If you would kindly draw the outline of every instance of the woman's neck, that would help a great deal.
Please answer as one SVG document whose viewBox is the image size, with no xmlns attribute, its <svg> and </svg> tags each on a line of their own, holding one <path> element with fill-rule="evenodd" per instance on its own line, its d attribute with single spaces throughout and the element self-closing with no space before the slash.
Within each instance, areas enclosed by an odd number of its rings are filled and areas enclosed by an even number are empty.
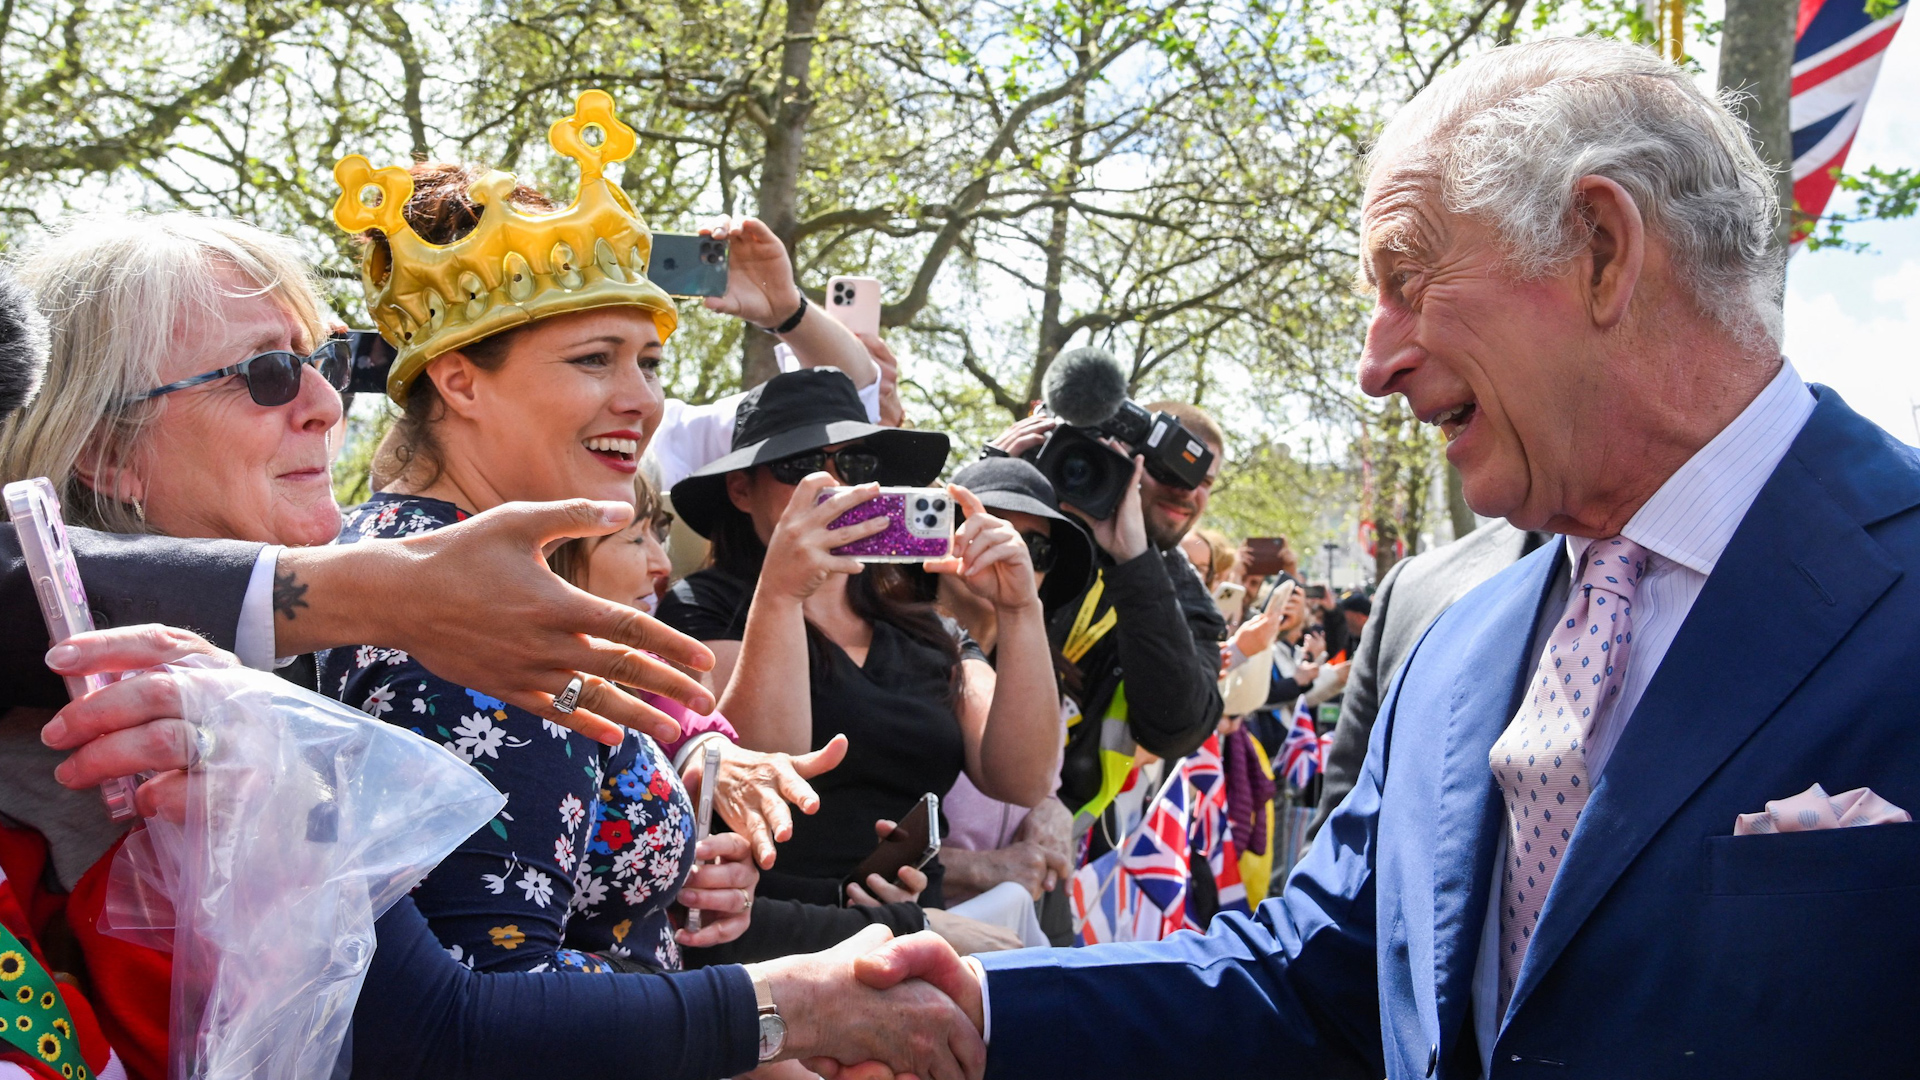
<svg viewBox="0 0 1920 1080">
<path fill-rule="evenodd" d="M 951 576 L 941 575 L 938 580 L 938 593 L 936 601 L 939 608 L 961 625 L 986 654 L 992 655 L 997 639 L 997 610 L 955 582 Z"/>
<path fill-rule="evenodd" d="M 842 574 L 831 574 L 825 583 L 802 603 L 802 610 L 807 620 L 844 650 L 865 649 L 872 641 L 872 625 L 853 611 L 847 593 L 849 577 Z"/>
<path fill-rule="evenodd" d="M 511 501 L 492 484 L 472 456 L 463 452 L 462 437 L 441 434 L 439 465 L 430 483 L 416 483 L 413 469 L 406 470 L 382 491 L 398 494 L 435 499 L 450 503 L 470 514 L 477 514 Z"/>
</svg>

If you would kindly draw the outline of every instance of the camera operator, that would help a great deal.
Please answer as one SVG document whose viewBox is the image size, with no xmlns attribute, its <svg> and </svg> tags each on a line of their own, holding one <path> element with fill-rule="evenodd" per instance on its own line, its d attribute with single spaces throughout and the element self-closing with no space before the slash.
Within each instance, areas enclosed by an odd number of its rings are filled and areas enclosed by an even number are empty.
<svg viewBox="0 0 1920 1080">
<path fill-rule="evenodd" d="M 1051 620 L 1050 632 L 1074 667 L 1081 718 L 1068 728 L 1059 797 L 1074 812 L 1077 836 L 1103 815 L 1127 777 L 1136 746 L 1163 758 L 1176 759 L 1195 750 L 1213 730 L 1221 713 L 1219 643 L 1225 632 L 1224 619 L 1178 545 L 1204 511 L 1225 444 L 1218 426 L 1200 409 L 1183 403 L 1163 402 L 1146 407 L 1173 415 L 1213 451 L 1203 482 L 1189 489 L 1154 478 L 1136 455 L 1132 480 L 1110 516 L 1095 520 L 1069 504 L 1088 524 L 1097 544 L 1098 578 L 1079 601 L 1067 603 Z M 988 455 L 1030 456 L 1063 421 L 1053 416 L 1031 416 L 1016 423 L 989 445 Z M 1113 838 L 1095 829 L 1087 859 L 1105 851 Z"/>
</svg>

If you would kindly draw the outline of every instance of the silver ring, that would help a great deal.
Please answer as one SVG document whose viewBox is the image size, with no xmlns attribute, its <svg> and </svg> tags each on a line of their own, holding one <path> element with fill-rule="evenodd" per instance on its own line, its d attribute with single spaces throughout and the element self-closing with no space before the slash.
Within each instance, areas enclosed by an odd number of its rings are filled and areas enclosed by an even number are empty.
<svg viewBox="0 0 1920 1080">
<path fill-rule="evenodd" d="M 215 735 L 206 725 L 190 723 L 192 738 L 188 748 L 188 762 L 186 768 L 190 771 L 198 768 L 213 755 L 215 747 Z"/>
<path fill-rule="evenodd" d="M 582 677 L 575 675 L 569 682 L 561 694 L 554 699 L 553 706 L 554 710 L 564 715 L 573 713 L 577 706 L 580 695 L 585 685 Z"/>
<path fill-rule="evenodd" d="M 742 911 L 751 911 L 752 897 L 750 891 L 744 887 L 737 890 L 741 895 L 742 899 Z"/>
</svg>

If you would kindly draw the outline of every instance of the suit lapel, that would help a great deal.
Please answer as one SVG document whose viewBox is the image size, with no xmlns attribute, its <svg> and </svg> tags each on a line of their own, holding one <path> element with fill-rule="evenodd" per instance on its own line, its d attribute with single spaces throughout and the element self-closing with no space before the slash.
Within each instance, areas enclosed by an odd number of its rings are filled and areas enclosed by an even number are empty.
<svg viewBox="0 0 1920 1080">
<path fill-rule="evenodd" d="M 1584 811 L 1578 831 L 1557 876 L 1522 967 L 1509 1014 L 1519 1008 L 1604 895 L 1667 821 L 1765 722 L 1900 575 L 1899 569 L 1862 528 L 1859 505 L 1843 506 L 1818 476 L 1838 464 L 1817 450 L 1850 422 L 1880 435 L 1835 400 L 1825 401 L 1762 490 L 1721 557 L 1633 715 Z"/>
<path fill-rule="evenodd" d="M 1514 716 L 1537 658 L 1531 649 L 1541 606 L 1550 595 L 1556 574 L 1566 574 L 1563 544 L 1533 552 L 1515 572 L 1520 575 L 1495 609 L 1479 614 L 1476 625 L 1487 628 L 1471 640 L 1451 705 L 1442 760 L 1434 764 L 1440 774 L 1440 799 L 1434 831 L 1434 983 L 1442 1033 L 1454 1031 L 1465 1014 L 1489 898 L 1489 890 L 1504 817 L 1488 763 L 1489 750 Z"/>
</svg>

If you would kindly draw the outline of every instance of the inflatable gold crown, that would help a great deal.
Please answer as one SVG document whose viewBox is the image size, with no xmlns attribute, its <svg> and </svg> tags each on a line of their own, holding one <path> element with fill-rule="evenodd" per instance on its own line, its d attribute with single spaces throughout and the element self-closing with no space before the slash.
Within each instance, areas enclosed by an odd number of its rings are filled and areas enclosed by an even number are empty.
<svg viewBox="0 0 1920 1080">
<path fill-rule="evenodd" d="M 468 195 L 482 208 L 475 228 L 462 239 L 442 247 L 414 234 L 402 213 L 413 192 L 413 179 L 403 167 L 372 168 L 365 156 L 351 155 L 335 165 L 334 174 L 343 191 L 331 213 L 336 224 L 354 234 L 377 228 L 386 237 L 386 250 L 370 246 L 360 268 L 368 310 L 384 338 L 398 351 L 387 378 L 388 396 L 402 405 L 409 385 L 433 358 L 506 330 L 557 314 L 616 305 L 634 305 L 649 309 L 664 341 L 677 325 L 677 312 L 669 296 L 646 277 L 652 235 L 621 190 L 604 177 L 605 168 L 628 157 L 637 145 L 636 133 L 614 116 L 612 98 L 599 89 L 580 94 L 574 114 L 553 124 L 548 135 L 553 149 L 577 161 L 582 176 L 576 202 L 555 214 L 528 215 L 507 204 L 517 180 L 510 174 L 493 170 L 472 185 Z"/>
</svg>

